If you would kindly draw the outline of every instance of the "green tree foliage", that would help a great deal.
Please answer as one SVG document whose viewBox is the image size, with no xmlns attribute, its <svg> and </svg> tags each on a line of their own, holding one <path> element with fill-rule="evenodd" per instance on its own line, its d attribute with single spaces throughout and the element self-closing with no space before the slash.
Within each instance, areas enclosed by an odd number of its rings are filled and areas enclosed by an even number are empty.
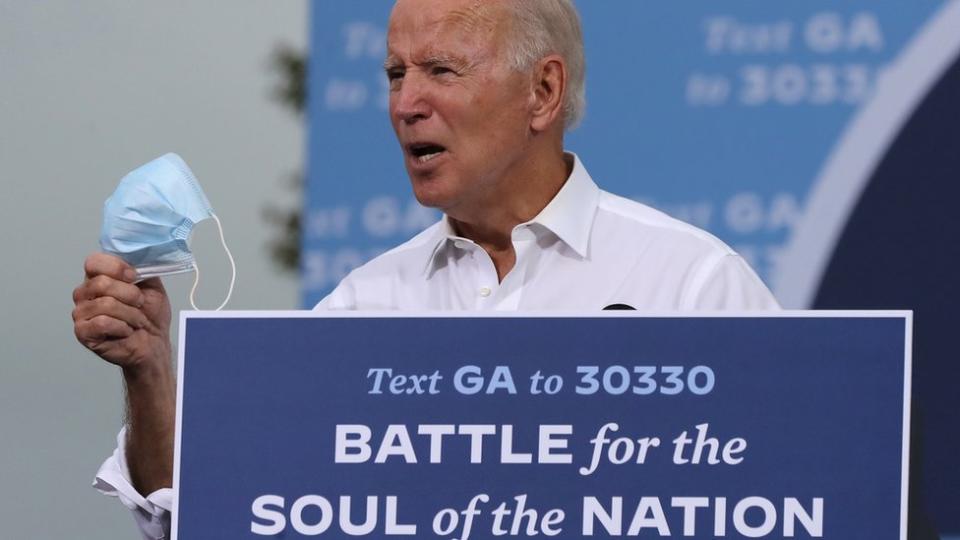
<svg viewBox="0 0 960 540">
<path fill-rule="evenodd" d="M 278 80 L 272 92 L 273 99 L 303 122 L 307 95 L 307 83 L 306 74 L 307 58 L 305 53 L 285 45 L 281 45 L 274 52 L 270 59 L 271 70 L 277 74 Z M 299 269 L 301 245 L 301 207 L 283 208 L 269 203 L 263 209 L 263 218 L 276 229 L 273 238 L 269 241 L 268 248 L 275 263 L 284 271 L 295 272 Z M 304 172 L 300 170 L 289 175 L 287 181 L 290 187 L 302 194 L 304 185 Z"/>
</svg>

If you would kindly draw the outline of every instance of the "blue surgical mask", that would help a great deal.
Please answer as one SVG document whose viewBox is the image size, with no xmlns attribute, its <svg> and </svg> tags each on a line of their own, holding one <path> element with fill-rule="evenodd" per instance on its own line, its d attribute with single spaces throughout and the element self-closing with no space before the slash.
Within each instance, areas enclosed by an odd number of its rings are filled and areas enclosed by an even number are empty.
<svg viewBox="0 0 960 540">
<path fill-rule="evenodd" d="M 113 194 L 104 203 L 103 221 L 99 244 L 105 252 L 119 256 L 136 269 L 139 279 L 196 271 L 196 279 L 189 299 L 195 310 L 194 295 L 199 279 L 199 271 L 188 243 L 193 227 L 206 219 L 213 219 L 219 229 L 221 241 L 230 261 L 233 273 L 227 298 L 218 309 L 224 307 L 229 299 L 235 280 L 235 266 L 231 254 L 224 241 L 222 226 L 196 178 L 185 162 L 176 154 L 168 153 L 132 171 L 123 178 Z"/>
</svg>

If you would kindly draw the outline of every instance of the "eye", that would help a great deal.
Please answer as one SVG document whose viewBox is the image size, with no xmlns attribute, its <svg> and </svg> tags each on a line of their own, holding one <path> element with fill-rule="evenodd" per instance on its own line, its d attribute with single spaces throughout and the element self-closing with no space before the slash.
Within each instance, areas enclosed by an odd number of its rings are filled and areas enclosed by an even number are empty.
<svg viewBox="0 0 960 540">
<path fill-rule="evenodd" d="M 386 70 L 386 75 L 389 82 L 391 88 L 397 88 L 402 80 L 405 74 L 405 70 L 400 68 L 391 68 Z"/>
<path fill-rule="evenodd" d="M 440 65 L 431 67 L 431 74 L 437 76 L 449 74 L 455 74 L 454 70 L 448 67 L 444 66 L 438 66 Z"/>
</svg>

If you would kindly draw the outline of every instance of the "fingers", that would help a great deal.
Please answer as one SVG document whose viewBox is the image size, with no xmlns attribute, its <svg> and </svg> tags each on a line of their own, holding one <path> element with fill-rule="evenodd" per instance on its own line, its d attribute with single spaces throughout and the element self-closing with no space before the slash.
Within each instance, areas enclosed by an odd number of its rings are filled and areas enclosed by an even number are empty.
<svg viewBox="0 0 960 540">
<path fill-rule="evenodd" d="M 102 296 L 91 300 L 86 300 L 79 303 L 74 310 L 73 315 L 75 323 L 93 320 L 104 316 L 121 322 L 129 326 L 131 330 L 145 328 L 150 323 L 141 309 L 129 305 L 111 296 Z"/>
<path fill-rule="evenodd" d="M 142 290 L 155 290 L 165 295 L 166 294 L 164 285 L 159 277 L 155 277 L 151 278 L 148 278 L 136 284 Z"/>
<path fill-rule="evenodd" d="M 106 275 L 99 275 L 87 279 L 73 291 L 73 301 L 78 305 L 85 300 L 92 300 L 101 297 L 112 297 L 132 307 L 142 307 L 144 296 L 141 289 L 136 285 L 117 280 Z"/>
<path fill-rule="evenodd" d="M 132 283 L 136 278 L 136 272 L 120 258 L 98 252 L 86 258 L 84 265 L 86 277 L 83 283 L 74 290 L 73 297 L 75 308 L 72 313 L 76 337 L 85 345 L 91 348 L 108 339 L 129 337 L 135 330 L 147 327 L 149 320 L 141 309 L 145 300 L 143 292 L 138 286 Z"/>
<path fill-rule="evenodd" d="M 116 256 L 103 253 L 94 253 L 87 257 L 84 263 L 84 268 L 87 279 L 102 275 L 121 281 L 132 283 L 137 280 L 137 273 L 132 267 L 120 258 Z"/>
<path fill-rule="evenodd" d="M 104 341 L 111 339 L 120 339 L 128 337 L 134 333 L 134 329 L 124 322 L 105 315 L 100 315 L 91 319 L 78 321 L 75 325 L 75 334 L 78 340 L 87 347 L 92 349 Z"/>
<path fill-rule="evenodd" d="M 142 306 L 144 299 L 140 288 L 133 284 L 137 276 L 136 271 L 128 264 L 118 257 L 102 253 L 96 253 L 87 257 L 84 263 L 84 269 L 86 277 L 83 283 L 74 290 L 73 299 L 78 306 L 84 301 L 106 296 L 112 297 L 128 305 L 135 307 Z"/>
<path fill-rule="evenodd" d="M 155 278 L 136 283 L 137 275 L 134 269 L 120 258 L 101 253 L 88 256 L 84 263 L 85 279 L 73 292 L 74 308 L 72 315 L 75 335 L 80 343 L 107 361 L 120 366 L 129 366 L 145 359 L 157 357 L 156 351 L 164 351 L 169 342 L 169 329 L 170 309 L 163 286 L 159 279 Z"/>
</svg>

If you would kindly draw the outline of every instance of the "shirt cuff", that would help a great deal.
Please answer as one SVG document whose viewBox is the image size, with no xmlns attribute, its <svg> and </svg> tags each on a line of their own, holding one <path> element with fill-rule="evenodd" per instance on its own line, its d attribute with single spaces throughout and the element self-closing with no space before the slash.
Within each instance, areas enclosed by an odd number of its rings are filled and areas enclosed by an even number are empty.
<svg viewBox="0 0 960 540">
<path fill-rule="evenodd" d="M 92 485 L 104 495 L 115 497 L 132 512 L 133 516 L 145 539 L 154 540 L 163 540 L 169 537 L 170 523 L 170 514 L 173 504 L 173 490 L 169 488 L 162 488 L 144 497 L 132 485 L 126 459 L 126 428 L 122 428 L 117 437 L 117 446 L 112 455 L 105 460 L 98 471 Z"/>
</svg>

